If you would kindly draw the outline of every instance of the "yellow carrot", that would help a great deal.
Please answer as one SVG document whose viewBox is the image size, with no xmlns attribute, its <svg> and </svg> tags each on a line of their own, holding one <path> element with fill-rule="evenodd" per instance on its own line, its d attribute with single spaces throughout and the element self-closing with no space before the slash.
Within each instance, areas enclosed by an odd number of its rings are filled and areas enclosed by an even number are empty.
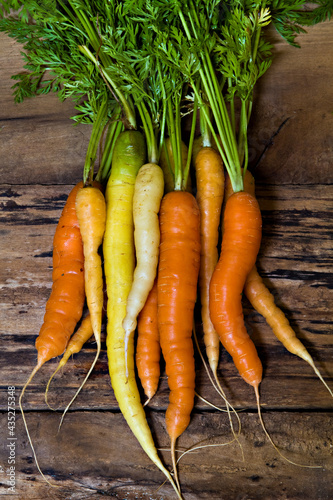
<svg viewBox="0 0 333 500">
<path fill-rule="evenodd" d="M 135 181 L 133 204 L 134 240 L 135 244 L 136 266 L 134 273 L 133 282 L 127 299 L 126 310 L 126 315 L 123 321 L 123 327 L 125 331 L 125 355 L 127 359 L 127 347 L 131 335 L 133 335 L 137 324 L 137 317 L 146 302 L 149 293 L 153 286 L 156 275 L 159 254 L 160 234 L 158 214 L 164 190 L 164 184 L 163 173 L 160 167 L 153 163 L 147 163 L 141 167 Z"/>
</svg>

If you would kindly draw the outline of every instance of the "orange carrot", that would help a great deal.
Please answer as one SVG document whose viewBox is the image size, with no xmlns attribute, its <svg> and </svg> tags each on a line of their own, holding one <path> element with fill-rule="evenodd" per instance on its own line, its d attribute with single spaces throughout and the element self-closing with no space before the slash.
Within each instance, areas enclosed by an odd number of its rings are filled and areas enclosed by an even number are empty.
<svg viewBox="0 0 333 500">
<path fill-rule="evenodd" d="M 47 302 L 43 325 L 36 340 L 36 346 L 38 353 L 38 360 L 37 365 L 39 369 L 46 361 L 63 353 L 77 323 L 81 318 L 85 299 L 84 282 L 84 265 L 83 246 L 75 206 L 76 194 L 82 186 L 82 181 L 74 187 L 69 196 L 58 223 L 54 237 L 53 246 L 53 272 L 52 276 L 53 284 L 50 296 Z"/>
<path fill-rule="evenodd" d="M 63 413 L 60 423 L 60 427 L 69 408 L 85 384 L 95 366 L 101 350 L 101 333 L 104 295 L 103 288 L 103 280 L 102 261 L 99 253 L 99 249 L 102 243 L 105 230 L 106 218 L 106 205 L 104 196 L 102 192 L 102 186 L 98 183 L 92 183 L 94 184 L 82 187 L 77 193 L 75 207 L 83 243 L 84 259 L 85 285 L 85 293 L 94 335 L 97 346 L 95 357 L 86 376 L 72 399 L 66 407 Z"/>
<path fill-rule="evenodd" d="M 43 324 L 36 342 L 36 346 L 38 353 L 37 363 L 24 386 L 19 399 L 19 405 L 30 443 L 38 469 L 44 477 L 38 465 L 34 448 L 31 441 L 22 407 L 22 398 L 27 387 L 36 373 L 46 361 L 63 353 L 79 319 L 82 315 L 85 298 L 84 281 L 84 265 L 83 246 L 75 206 L 76 194 L 83 185 L 81 181 L 71 190 L 56 229 L 53 244 L 53 272 L 52 276 L 53 282 L 51 293 L 46 305 L 46 311 Z"/>
<path fill-rule="evenodd" d="M 149 294 L 146 302 L 138 317 L 137 333 L 138 332 L 136 351 L 136 364 L 140 380 L 145 393 L 148 399 L 146 405 L 156 392 L 158 386 L 160 374 L 160 343 L 157 316 L 157 280 L 155 280 L 153 287 Z"/>
<path fill-rule="evenodd" d="M 314 363 L 313 359 L 303 344 L 297 337 L 288 320 L 282 310 L 276 306 L 273 296 L 264 283 L 255 265 L 247 277 L 244 289 L 245 294 L 256 311 L 264 317 L 277 338 L 289 352 L 296 355 L 306 361 L 313 369 L 316 374 L 323 383 L 333 398 L 333 393 L 324 380 Z"/>
<path fill-rule="evenodd" d="M 284 314 L 275 304 L 273 296 L 269 291 L 263 282 L 257 270 L 255 264 L 247 276 L 244 287 L 245 294 L 255 309 L 264 316 L 276 336 L 289 351 L 297 355 L 308 362 L 332 396 L 332 392 L 322 377 L 319 371 L 315 366 L 312 358 L 300 341 L 296 336 Z M 263 429 L 269 441 L 282 458 L 294 465 L 305 467 L 313 468 L 313 466 L 306 466 L 293 462 L 283 455 L 271 438 L 265 426 L 261 413 L 258 392 L 256 391 L 259 419 Z M 247 169 L 243 178 L 244 191 L 255 197 L 255 182 L 251 173 Z M 225 202 L 233 195 L 233 187 L 228 177 L 225 184 Z"/>
<path fill-rule="evenodd" d="M 92 337 L 93 333 L 93 329 L 91 319 L 89 312 L 82 319 L 80 326 L 77 330 L 72 336 L 69 341 L 65 351 L 56 369 L 48 381 L 45 393 L 45 401 L 50 408 L 51 408 L 48 402 L 48 393 L 51 382 L 54 377 L 59 370 L 64 367 L 71 356 L 80 352 L 84 344 Z M 106 311 L 106 292 L 104 289 L 104 302 L 102 314 L 104 318 Z"/>
<path fill-rule="evenodd" d="M 221 212 L 224 190 L 224 178 L 223 165 L 221 157 L 217 151 L 210 147 L 204 147 L 200 149 L 195 158 L 195 164 L 197 193 L 196 197 L 200 211 L 201 258 L 200 263 L 199 283 L 201 306 L 201 315 L 203 324 L 204 340 L 209 364 L 214 375 L 216 375 L 219 358 L 220 341 L 218 336 L 210 319 L 209 304 L 209 286 L 212 275 L 218 260 L 218 251 L 217 247 L 219 234 L 218 230 L 220 224 Z"/>
<path fill-rule="evenodd" d="M 313 359 L 301 341 L 299 340 L 282 310 L 276 306 L 273 296 L 264 283 L 255 265 L 250 272 L 245 282 L 244 293 L 256 311 L 264 317 L 271 328 L 274 334 L 277 338 L 289 352 L 296 355 L 307 362 L 312 368 L 332 396 L 333 394 L 331 390 L 326 383 L 314 363 Z M 244 176 L 244 191 L 245 191 L 255 196 L 255 182 L 251 173 L 247 170 Z M 225 184 L 225 199 L 229 198 L 233 192 L 232 185 L 228 177 Z"/>
<path fill-rule="evenodd" d="M 262 224 L 260 210 L 257 200 L 250 194 L 243 192 L 235 192 L 227 201 L 224 214 L 224 231 L 220 258 L 212 277 L 210 285 L 210 311 L 213 324 L 220 337 L 222 343 L 226 349 L 230 353 L 239 372 L 246 382 L 253 386 L 258 399 L 258 389 L 262 376 L 262 366 L 255 347 L 245 328 L 241 300 L 242 293 L 247 275 L 255 264 L 261 241 L 261 228 Z"/>
<path fill-rule="evenodd" d="M 158 322 L 162 352 L 165 360 L 170 392 L 169 399 L 170 403 L 166 412 L 166 427 L 171 440 L 171 451 L 176 480 L 178 484 L 175 454 L 175 447 L 176 439 L 185 431 L 190 421 L 190 416 L 194 403 L 195 374 L 194 353 L 192 338 L 193 314 L 196 298 L 197 284 L 200 262 L 200 219 L 199 210 L 196 200 L 190 193 L 182 191 L 174 191 L 165 195 L 162 201 L 160 213 L 161 242 L 160 247 L 160 258 L 158 270 Z"/>
</svg>

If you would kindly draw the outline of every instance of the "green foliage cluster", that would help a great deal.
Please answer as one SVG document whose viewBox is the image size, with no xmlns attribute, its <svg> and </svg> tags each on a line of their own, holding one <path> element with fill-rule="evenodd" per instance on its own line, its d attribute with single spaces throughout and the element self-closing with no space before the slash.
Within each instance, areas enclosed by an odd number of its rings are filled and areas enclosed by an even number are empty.
<svg viewBox="0 0 333 500">
<path fill-rule="evenodd" d="M 30 96 L 56 91 L 61 99 L 73 98 L 77 112 L 73 119 L 80 123 L 95 123 L 106 103 L 107 116 L 110 120 L 121 109 L 121 119 L 127 128 L 143 127 L 146 135 L 149 155 L 154 161 L 158 159 L 166 131 L 174 141 L 174 146 L 180 154 L 179 144 L 181 137 L 180 121 L 183 115 L 199 108 L 207 129 L 216 139 L 218 134 L 222 141 L 221 154 L 235 188 L 241 189 L 240 170 L 247 167 L 247 129 L 253 105 L 253 91 L 259 78 L 263 76 L 272 64 L 274 47 L 265 34 L 271 24 L 289 44 L 297 47 L 297 35 L 304 32 L 306 27 L 331 18 L 333 7 L 333 0 L 318 0 L 309 4 L 303 0 L 171 0 L 33 0 L 21 1 L 0 0 L 0 29 L 23 44 L 24 71 L 14 76 L 14 95 L 17 103 Z"/>
</svg>

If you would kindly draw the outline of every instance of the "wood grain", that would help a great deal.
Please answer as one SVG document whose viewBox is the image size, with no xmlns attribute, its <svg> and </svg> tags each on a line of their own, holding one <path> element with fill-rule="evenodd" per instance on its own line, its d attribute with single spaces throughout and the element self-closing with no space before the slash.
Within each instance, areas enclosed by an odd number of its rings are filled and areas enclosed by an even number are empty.
<svg viewBox="0 0 333 500">
<path fill-rule="evenodd" d="M 255 413 L 241 413 L 243 430 L 240 440 L 244 454 L 244 461 L 238 444 L 233 443 L 226 415 L 194 412 L 190 427 L 178 441 L 179 453 L 193 446 L 215 445 L 185 455 L 179 462 L 179 471 L 185 498 L 189 500 L 220 499 L 228 500 L 257 498 L 271 500 L 314 498 L 318 500 L 326 500 L 330 498 L 333 461 L 331 450 L 332 446 L 331 421 L 329 415 L 321 413 L 298 413 L 290 412 L 279 414 L 268 412 L 264 415 L 267 427 L 280 450 L 288 459 L 303 465 L 319 467 L 304 469 L 291 464 L 279 456 L 264 436 Z M 36 472 L 24 429 L 20 420 L 17 429 L 17 488 L 20 494 L 12 498 L 40 499 L 47 495 L 56 500 L 98 499 L 108 497 L 131 500 L 150 499 L 168 500 L 174 497 L 172 490 L 164 481 L 162 473 L 156 469 L 137 444 L 121 415 L 115 412 L 75 412 L 68 414 L 58 434 L 59 413 L 27 412 L 27 420 L 41 469 L 49 481 L 58 487 L 50 488 Z M 170 465 L 169 445 L 162 413 L 148 411 L 149 422 L 155 434 L 157 444 L 165 465 Z M 2 442 L 6 442 L 6 426 L 2 424 L 0 432 Z"/>
</svg>

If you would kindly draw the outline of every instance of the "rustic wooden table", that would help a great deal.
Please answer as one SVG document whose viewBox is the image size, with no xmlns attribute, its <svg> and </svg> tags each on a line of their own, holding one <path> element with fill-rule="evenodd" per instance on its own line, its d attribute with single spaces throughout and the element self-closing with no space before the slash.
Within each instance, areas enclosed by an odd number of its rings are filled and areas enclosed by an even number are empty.
<svg viewBox="0 0 333 500">
<path fill-rule="evenodd" d="M 173 499 L 173 491 L 146 456 L 131 433 L 118 409 L 109 380 L 105 346 L 93 374 L 68 413 L 61 431 L 57 433 L 61 412 L 81 382 L 94 356 L 94 343 L 88 343 L 82 352 L 73 358 L 51 386 L 50 402 L 58 411 L 50 411 L 44 401 L 45 385 L 58 360 L 49 361 L 34 379 L 24 399 L 27 420 L 42 471 L 58 488 L 50 488 L 37 471 L 18 407 L 18 395 L 36 360 L 35 339 L 40 327 L 51 285 L 51 254 L 54 229 L 71 186 L 80 179 L 90 130 L 88 126 L 73 127 L 71 102 L 60 103 L 56 95 L 46 95 L 15 105 L 12 100 L 10 75 L 19 71 L 22 66 L 19 46 L 5 35 L 0 35 L 0 87 L 1 133 L 0 137 L 1 233 L 1 361 L 0 496 L 16 499 L 101 499 L 107 497 L 122 499 Z M 332 270 L 333 60 L 333 21 L 311 28 L 307 35 L 300 37 L 301 49 L 293 49 L 278 39 L 274 64 L 261 83 L 251 125 L 250 142 L 250 165 L 257 181 L 257 196 L 263 213 L 263 238 L 258 264 L 261 274 L 328 383 L 333 389 Z M 197 399 L 190 426 L 179 440 L 178 447 L 182 450 L 199 443 L 216 445 L 185 456 L 179 463 L 179 472 L 185 500 L 203 499 L 244 500 L 304 499 L 321 500 L 332 498 L 332 398 L 307 364 L 286 351 L 275 338 L 263 320 L 243 299 L 247 327 L 257 346 L 264 368 L 261 399 L 264 420 L 273 440 L 288 459 L 319 468 L 303 468 L 292 465 L 281 458 L 266 438 L 259 423 L 253 391 L 239 378 L 228 354 L 221 353 L 219 376 L 231 403 L 241 411 L 243 460 L 238 444 L 218 446 L 231 440 L 231 434 L 227 416 Z M 167 379 L 163 375 L 158 393 L 145 410 L 164 463 L 170 465 L 169 443 L 165 430 L 164 414 L 168 401 Z M 221 404 L 197 355 L 197 391 L 216 405 Z M 15 400 L 15 432 L 11 436 L 12 405 Z M 12 400 L 8 388 L 14 386 L 16 398 Z"/>
</svg>

